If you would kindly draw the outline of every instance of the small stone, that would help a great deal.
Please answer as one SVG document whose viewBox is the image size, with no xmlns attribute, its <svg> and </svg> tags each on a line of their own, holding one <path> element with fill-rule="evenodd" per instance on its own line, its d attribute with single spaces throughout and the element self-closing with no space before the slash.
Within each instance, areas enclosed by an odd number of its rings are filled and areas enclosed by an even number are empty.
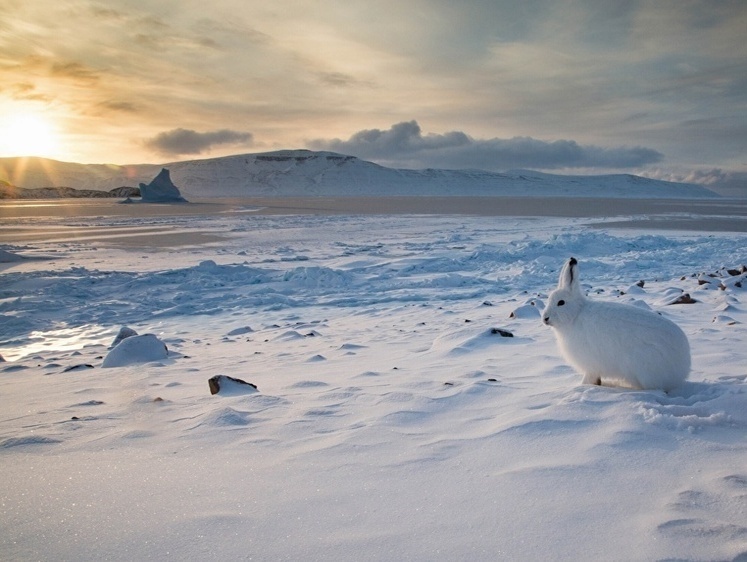
<svg viewBox="0 0 747 562">
<path fill-rule="evenodd" d="M 495 335 L 499 335 L 502 337 L 514 337 L 513 333 L 507 330 L 506 330 L 499 328 L 491 328 L 490 333 Z"/>
<path fill-rule="evenodd" d="M 87 369 L 91 369 L 94 368 L 93 365 L 89 364 L 76 364 L 78 365 L 69 366 L 64 369 L 63 372 L 68 372 Z"/>
<path fill-rule="evenodd" d="M 678 297 L 668 304 L 670 305 L 683 304 L 693 304 L 699 302 L 692 298 L 689 293 L 684 293 Z"/>
</svg>

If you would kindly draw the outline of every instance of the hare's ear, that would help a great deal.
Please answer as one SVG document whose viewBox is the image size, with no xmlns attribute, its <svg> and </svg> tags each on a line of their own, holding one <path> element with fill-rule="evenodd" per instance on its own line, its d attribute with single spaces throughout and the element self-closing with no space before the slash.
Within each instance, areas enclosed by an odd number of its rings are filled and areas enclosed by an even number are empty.
<svg viewBox="0 0 747 562">
<path fill-rule="evenodd" d="M 575 291 L 580 291 L 580 284 L 578 278 L 578 261 L 572 257 L 566 263 L 560 273 L 558 285 L 558 289 L 567 289 Z"/>
</svg>

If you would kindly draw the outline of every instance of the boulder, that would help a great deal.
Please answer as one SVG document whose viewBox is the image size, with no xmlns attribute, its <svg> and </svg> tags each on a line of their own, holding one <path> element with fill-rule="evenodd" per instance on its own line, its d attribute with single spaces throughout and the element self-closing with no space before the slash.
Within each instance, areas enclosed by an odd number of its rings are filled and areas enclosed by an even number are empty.
<svg viewBox="0 0 747 562">
<path fill-rule="evenodd" d="M 152 334 L 146 334 L 144 335 L 137 335 L 128 337 L 124 339 L 110 351 L 104 359 L 102 365 L 103 368 L 128 366 L 128 365 L 158 361 L 168 358 L 168 349 L 165 343 Z"/>
</svg>

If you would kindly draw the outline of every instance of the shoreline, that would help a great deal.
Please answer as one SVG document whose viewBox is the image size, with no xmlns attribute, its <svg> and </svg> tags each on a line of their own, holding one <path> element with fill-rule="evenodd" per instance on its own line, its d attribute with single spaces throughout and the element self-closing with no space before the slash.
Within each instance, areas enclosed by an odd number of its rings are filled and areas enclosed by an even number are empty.
<svg viewBox="0 0 747 562">
<path fill-rule="evenodd" d="M 747 232 L 747 199 L 651 199 L 543 197 L 332 197 L 203 199 L 188 203 L 143 203 L 123 204 L 118 200 L 84 199 L 20 200 L 0 200 L 0 245 L 59 240 L 99 242 L 105 241 L 118 246 L 140 246 L 148 239 L 147 245 L 166 246 L 179 245 L 187 240 L 198 244 L 221 241 L 225 233 L 203 228 L 200 232 L 185 232 L 183 228 L 140 224 L 136 226 L 66 225 L 62 221 L 86 218 L 99 220 L 105 218 L 220 217 L 257 215 L 274 216 L 312 215 L 327 216 L 359 215 L 468 216 L 497 217 L 590 219 L 586 226 L 594 228 L 705 232 Z"/>
<path fill-rule="evenodd" d="M 197 199 L 187 203 L 141 203 L 123 204 L 121 199 L 84 198 L 23 200 L 0 199 L 0 218 L 13 218 L 37 216 L 175 216 L 207 214 L 240 210 L 260 214 L 408 214 L 514 216 L 547 216 L 572 218 L 645 214 L 690 213 L 704 215 L 747 217 L 747 199 L 688 199 L 575 197 L 443 196 L 396 196 L 392 197 L 260 197 Z"/>
</svg>

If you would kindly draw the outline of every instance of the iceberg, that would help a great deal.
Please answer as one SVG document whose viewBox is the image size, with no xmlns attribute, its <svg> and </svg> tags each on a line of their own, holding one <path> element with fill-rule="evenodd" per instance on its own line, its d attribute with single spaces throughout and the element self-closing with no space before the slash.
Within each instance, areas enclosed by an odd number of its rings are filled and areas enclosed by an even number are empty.
<svg viewBox="0 0 747 562">
<path fill-rule="evenodd" d="M 170 177 L 170 173 L 168 169 L 162 168 L 158 175 L 148 184 L 140 183 L 139 185 L 142 202 L 154 202 L 158 203 L 165 202 L 188 202 L 182 196 L 179 190 L 173 183 Z"/>
</svg>

